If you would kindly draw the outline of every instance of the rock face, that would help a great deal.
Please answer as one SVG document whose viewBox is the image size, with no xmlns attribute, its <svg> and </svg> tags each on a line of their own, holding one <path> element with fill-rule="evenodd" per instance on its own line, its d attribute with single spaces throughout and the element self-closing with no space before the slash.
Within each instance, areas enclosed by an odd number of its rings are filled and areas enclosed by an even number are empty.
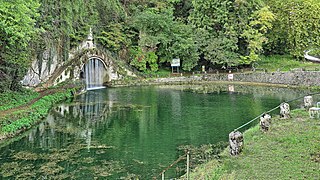
<svg viewBox="0 0 320 180">
<path fill-rule="evenodd" d="M 235 132 L 231 132 L 229 135 L 229 141 L 230 155 L 237 155 L 242 151 L 243 143 L 243 136 L 241 132 L 237 131 Z"/>
<path fill-rule="evenodd" d="M 269 130 L 271 123 L 271 116 L 268 114 L 263 114 L 260 118 L 260 128 L 263 132 L 267 132 Z"/>
<path fill-rule="evenodd" d="M 129 70 L 116 64 L 116 61 L 108 50 L 98 47 L 93 43 L 93 37 L 91 29 L 87 39 L 87 40 L 82 42 L 78 47 L 73 49 L 66 55 L 62 56 L 58 49 L 54 46 L 47 46 L 51 48 L 47 49 L 39 56 L 33 61 L 32 65 L 28 71 L 22 82 L 23 85 L 28 86 L 34 87 L 40 84 L 45 87 L 49 87 L 57 84 L 67 80 L 67 79 L 76 80 L 82 80 L 81 74 L 83 74 L 85 64 L 87 64 L 91 58 L 95 58 L 100 59 L 105 66 L 107 72 L 104 78 L 105 84 L 106 84 L 113 80 L 117 80 L 121 79 L 125 76 L 134 76 L 136 75 Z"/>
<path fill-rule="evenodd" d="M 36 86 L 39 84 L 48 80 L 50 76 L 60 64 L 60 63 L 58 59 L 58 53 L 56 47 L 52 47 L 47 49 L 39 56 L 33 61 L 32 65 L 28 71 L 26 75 L 22 81 L 22 84 L 26 86 Z"/>
<path fill-rule="evenodd" d="M 281 103 L 280 106 L 280 118 L 286 119 L 290 118 L 290 105 L 287 103 Z"/>
</svg>

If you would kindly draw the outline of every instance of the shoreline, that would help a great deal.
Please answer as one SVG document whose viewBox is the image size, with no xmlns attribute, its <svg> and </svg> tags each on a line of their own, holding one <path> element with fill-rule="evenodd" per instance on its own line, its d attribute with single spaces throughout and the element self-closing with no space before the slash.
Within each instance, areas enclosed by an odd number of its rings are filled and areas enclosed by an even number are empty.
<svg viewBox="0 0 320 180">
<path fill-rule="evenodd" d="M 210 78 L 204 78 L 209 76 L 205 74 L 205 75 L 201 76 L 179 77 L 159 78 L 151 79 L 129 80 L 115 81 L 107 87 L 113 88 L 122 87 L 145 86 L 180 85 L 202 86 L 207 85 L 229 85 L 250 86 L 279 88 L 302 89 L 306 89 L 311 91 L 320 89 L 320 86 L 310 86 L 312 87 L 304 86 L 293 85 L 283 84 L 279 84 L 260 82 L 246 82 L 240 81 L 214 80 L 210 80 Z M 65 87 L 59 87 L 55 90 L 49 89 L 38 97 L 22 105 L 8 109 L 0 111 L 0 112 L 6 116 L 11 114 L 22 109 L 27 109 L 38 101 L 47 96 L 54 93 L 54 91 L 60 91 Z M 24 129 L 19 129 L 14 135 L 6 134 L 0 134 L 0 143 L 5 139 L 11 138 L 17 135 L 22 133 L 20 131 L 24 132 Z M 227 74 L 223 74 L 226 78 L 227 78 Z M 26 128 L 29 129 L 33 127 L 33 126 Z M 42 121 L 40 119 L 36 121 Z"/>
<path fill-rule="evenodd" d="M 185 83 L 177 82 L 169 82 L 171 83 L 165 82 L 159 82 L 159 79 L 153 79 L 151 84 L 149 80 L 144 80 L 145 83 L 139 84 L 135 86 L 142 86 L 155 85 L 159 86 L 164 85 L 192 85 L 190 86 L 196 85 L 200 87 L 202 87 L 205 85 L 211 85 L 215 87 L 217 86 L 215 85 L 221 85 L 226 86 L 224 85 L 247 86 L 258 86 L 262 88 L 266 87 L 273 88 L 271 87 L 278 88 L 303 89 L 307 89 L 311 87 L 296 86 L 292 85 L 276 84 L 263 83 L 251 82 L 226 81 L 203 81 L 203 80 L 190 83 L 189 82 Z M 31 127 L 19 129 L 18 131 L 11 136 L 6 137 L 5 140 L 9 140 L 7 141 L 3 141 L 4 139 L 1 140 L 1 134 L 0 137 L 0 142 L 1 146 L 3 146 L 17 139 L 21 138 L 22 134 L 24 134 L 34 127 L 37 123 L 36 123 L 31 126 Z M 115 86 L 112 87 L 124 87 L 133 86 L 133 85 L 129 83 L 127 85 Z M 246 132 L 257 127 L 253 127 L 245 131 Z M 199 166 L 200 167 L 204 165 L 205 164 L 199 164 L 201 165 L 197 165 L 197 167 Z M 55 103 L 51 103 L 51 105 L 48 109 L 52 108 L 52 104 L 54 104 Z M 39 118 L 38 122 L 42 120 L 44 118 Z M 131 83 L 136 83 L 136 81 L 131 81 Z M 58 91 L 62 89 L 60 88 L 59 87 Z M 314 87 L 318 88 L 318 85 Z M 42 98 L 45 97 L 44 95 Z M 32 104 L 29 105 L 32 106 Z M 34 102 L 35 103 L 38 101 Z"/>
<path fill-rule="evenodd" d="M 220 83 L 252 85 L 267 86 L 287 87 L 296 88 L 309 88 L 311 87 L 320 89 L 320 81 L 318 80 L 320 77 L 320 71 L 294 71 L 290 72 L 274 72 L 268 73 L 264 72 L 260 73 L 255 72 L 245 73 L 233 73 L 233 80 L 228 80 L 228 74 L 200 74 L 188 76 L 169 77 L 163 78 L 132 79 L 129 79 L 114 81 L 109 84 L 109 87 L 135 86 L 156 85 L 172 85 L 195 84 Z"/>
</svg>

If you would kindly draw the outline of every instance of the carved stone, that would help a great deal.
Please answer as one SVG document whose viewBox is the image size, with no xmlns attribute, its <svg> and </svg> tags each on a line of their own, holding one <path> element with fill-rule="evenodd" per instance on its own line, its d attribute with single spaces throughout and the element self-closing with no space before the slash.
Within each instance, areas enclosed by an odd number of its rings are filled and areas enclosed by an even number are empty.
<svg viewBox="0 0 320 180">
<path fill-rule="evenodd" d="M 280 118 L 286 119 L 290 118 L 290 105 L 287 103 L 281 103 L 280 106 Z"/>
<path fill-rule="evenodd" d="M 243 141 L 243 136 L 241 132 L 237 131 L 235 132 L 231 132 L 229 135 L 229 141 L 230 155 L 235 156 L 233 155 L 237 155 L 242 151 Z"/>
<path fill-rule="evenodd" d="M 304 99 L 304 106 L 306 110 L 307 108 L 307 110 L 312 106 L 313 100 L 312 96 L 305 96 Z"/>
<path fill-rule="evenodd" d="M 260 129 L 265 132 L 268 131 L 271 124 L 271 116 L 268 114 L 263 114 L 260 118 Z"/>
</svg>

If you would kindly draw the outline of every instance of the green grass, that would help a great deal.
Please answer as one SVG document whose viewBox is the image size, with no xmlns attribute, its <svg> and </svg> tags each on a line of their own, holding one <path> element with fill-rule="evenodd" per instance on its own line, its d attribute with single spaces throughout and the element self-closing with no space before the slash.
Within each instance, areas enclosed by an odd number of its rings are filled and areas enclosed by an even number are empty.
<svg viewBox="0 0 320 180">
<path fill-rule="evenodd" d="M 191 175 L 191 179 L 263 179 L 320 179 L 320 119 L 310 119 L 307 112 L 302 110 L 294 110 L 292 113 L 292 118 L 287 120 L 273 118 L 272 126 L 269 132 L 263 133 L 260 131 L 258 126 L 248 130 L 244 134 L 244 148 L 242 153 L 236 157 L 230 157 L 228 148 L 223 152 L 219 160 L 213 160 L 206 164 L 200 166 Z"/>
<path fill-rule="evenodd" d="M 320 69 L 320 63 L 315 63 L 307 61 L 299 61 L 295 59 L 288 55 L 275 55 L 271 56 L 263 56 L 261 57 L 261 61 L 257 62 L 256 68 L 266 69 L 269 72 L 277 71 L 278 69 L 281 71 L 289 71 L 293 69 L 300 68 L 311 71 L 311 70 L 315 70 L 319 71 Z"/>
<path fill-rule="evenodd" d="M 170 77 L 171 73 L 172 73 L 171 70 L 170 68 L 170 70 L 167 68 L 161 68 L 156 72 L 144 72 L 139 75 L 141 75 L 146 77 L 147 78 L 159 78 L 166 77 Z"/>
<path fill-rule="evenodd" d="M 0 136 L 13 135 L 21 129 L 28 128 L 29 128 L 47 115 L 48 112 L 52 105 L 71 97 L 70 89 L 63 92 L 58 92 L 43 97 L 39 100 L 33 104 L 31 106 L 29 109 L 21 110 L 14 112 L 11 114 L 5 117 L 0 117 Z"/>
<path fill-rule="evenodd" d="M 12 92 L 0 93 L 0 110 L 5 110 L 20 106 L 25 104 L 29 102 L 39 96 L 39 93 L 27 90 L 25 90 L 21 92 Z"/>
</svg>

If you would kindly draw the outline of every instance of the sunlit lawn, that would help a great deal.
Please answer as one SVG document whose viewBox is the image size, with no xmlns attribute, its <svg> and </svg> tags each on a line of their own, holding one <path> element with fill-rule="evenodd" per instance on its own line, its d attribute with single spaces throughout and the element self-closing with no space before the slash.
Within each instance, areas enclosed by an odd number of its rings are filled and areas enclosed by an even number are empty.
<svg viewBox="0 0 320 180">
<path fill-rule="evenodd" d="M 315 70 L 319 71 L 320 69 L 320 63 L 318 63 L 307 61 L 300 61 L 291 57 L 292 56 L 286 55 L 274 55 L 272 56 L 265 56 L 261 57 L 261 61 L 258 61 L 256 65 L 258 67 L 256 68 L 267 69 L 269 73 L 270 72 L 279 70 L 282 71 L 289 71 L 294 69 L 301 68 L 308 71 Z"/>
</svg>

